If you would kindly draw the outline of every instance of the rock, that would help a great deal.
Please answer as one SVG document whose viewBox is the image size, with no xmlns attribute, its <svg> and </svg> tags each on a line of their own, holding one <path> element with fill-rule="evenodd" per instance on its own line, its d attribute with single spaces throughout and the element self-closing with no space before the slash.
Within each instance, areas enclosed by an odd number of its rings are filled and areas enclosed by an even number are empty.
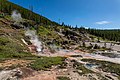
<svg viewBox="0 0 120 80">
<path fill-rule="evenodd" d="M 0 80 L 18 80 L 18 77 L 19 79 L 22 74 L 22 70 L 21 72 L 19 69 L 15 69 L 13 70 L 1 71 L 0 74 Z"/>
<path fill-rule="evenodd" d="M 18 23 L 13 23 L 15 24 L 11 24 L 11 26 L 17 29 L 25 28 L 24 27 L 22 24 Z"/>
<path fill-rule="evenodd" d="M 79 73 L 82 73 L 82 70 L 78 70 Z"/>
</svg>

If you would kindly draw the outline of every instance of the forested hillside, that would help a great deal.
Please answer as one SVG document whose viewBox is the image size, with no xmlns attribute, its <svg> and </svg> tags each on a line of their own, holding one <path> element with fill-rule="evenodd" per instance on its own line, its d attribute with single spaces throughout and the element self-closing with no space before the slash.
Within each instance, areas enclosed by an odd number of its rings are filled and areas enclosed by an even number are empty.
<svg viewBox="0 0 120 80">
<path fill-rule="evenodd" d="M 20 6 L 10 2 L 7 0 L 0 0 L 0 12 L 5 12 L 3 13 L 11 14 L 13 10 L 18 10 L 21 14 L 23 18 L 27 19 L 32 20 L 38 23 L 41 23 L 41 25 L 59 25 L 59 24 L 48 19 L 42 16 L 31 11 Z"/>
<path fill-rule="evenodd" d="M 105 30 L 99 29 L 91 29 L 93 28 L 86 29 L 83 27 L 79 27 L 81 28 L 74 27 L 76 28 L 71 28 L 71 29 L 80 33 L 84 33 L 82 34 L 87 33 L 93 35 L 97 37 L 100 37 L 105 40 L 106 39 L 112 41 L 120 42 L 120 29 L 109 29 L 111 30 L 107 29 L 103 29 Z"/>
<path fill-rule="evenodd" d="M 101 37 L 104 39 L 107 39 L 111 41 L 120 41 L 120 29 L 112 30 L 107 30 L 93 29 L 87 29 L 87 32 L 91 34 L 96 36 Z"/>
</svg>

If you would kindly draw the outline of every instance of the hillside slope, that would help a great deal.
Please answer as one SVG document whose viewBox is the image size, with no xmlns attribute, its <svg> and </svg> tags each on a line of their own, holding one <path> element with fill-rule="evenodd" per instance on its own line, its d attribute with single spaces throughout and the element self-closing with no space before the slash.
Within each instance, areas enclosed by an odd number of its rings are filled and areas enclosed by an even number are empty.
<svg viewBox="0 0 120 80">
<path fill-rule="evenodd" d="M 33 12 L 20 6 L 8 1 L 9 0 L 0 0 L 0 12 L 3 12 L 10 15 L 11 14 L 13 10 L 18 10 L 21 14 L 23 18 L 31 20 L 36 21 L 36 23 L 38 23 L 42 25 L 59 25 L 59 24 L 48 19 L 47 18 Z"/>
</svg>

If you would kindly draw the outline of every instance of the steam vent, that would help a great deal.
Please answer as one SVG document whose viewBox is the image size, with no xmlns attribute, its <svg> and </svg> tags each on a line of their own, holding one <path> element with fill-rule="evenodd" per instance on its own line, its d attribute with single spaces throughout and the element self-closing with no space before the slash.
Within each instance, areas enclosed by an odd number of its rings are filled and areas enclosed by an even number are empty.
<svg viewBox="0 0 120 80">
<path fill-rule="evenodd" d="M 37 50 L 36 46 L 32 45 L 28 45 L 28 47 L 31 53 L 32 52 L 34 52 L 32 53 L 37 52 Z"/>
</svg>

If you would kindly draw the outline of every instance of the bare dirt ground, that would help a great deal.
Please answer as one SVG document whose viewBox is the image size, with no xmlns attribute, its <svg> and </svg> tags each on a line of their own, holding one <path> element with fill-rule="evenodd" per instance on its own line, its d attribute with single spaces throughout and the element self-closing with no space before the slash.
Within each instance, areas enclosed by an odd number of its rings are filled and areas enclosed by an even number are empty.
<svg viewBox="0 0 120 80">
<path fill-rule="evenodd" d="M 21 79 L 22 80 L 56 80 L 56 74 L 53 72 L 48 71 L 47 73 L 47 71 L 43 73 L 38 73 L 31 76 L 29 76 L 25 78 Z"/>
<path fill-rule="evenodd" d="M 12 60 L 7 60 L 0 62 L 0 67 L 5 67 L 3 68 L 8 67 L 15 65 L 20 65 L 26 67 L 24 66 L 28 66 L 26 65 L 32 61 L 28 60 L 22 60 L 14 59 L 10 59 Z"/>
<path fill-rule="evenodd" d="M 63 76 L 61 77 L 65 76 L 63 77 L 68 77 L 72 80 L 89 80 L 88 77 L 82 76 L 80 76 L 77 72 L 73 72 L 76 70 L 73 68 L 73 63 L 70 62 L 70 58 L 67 62 L 69 63 L 65 69 L 58 69 L 53 67 L 51 70 L 47 71 L 40 71 L 36 73 L 35 71 L 33 74 L 33 75 L 20 79 L 23 80 L 57 80 L 57 77 Z"/>
</svg>

